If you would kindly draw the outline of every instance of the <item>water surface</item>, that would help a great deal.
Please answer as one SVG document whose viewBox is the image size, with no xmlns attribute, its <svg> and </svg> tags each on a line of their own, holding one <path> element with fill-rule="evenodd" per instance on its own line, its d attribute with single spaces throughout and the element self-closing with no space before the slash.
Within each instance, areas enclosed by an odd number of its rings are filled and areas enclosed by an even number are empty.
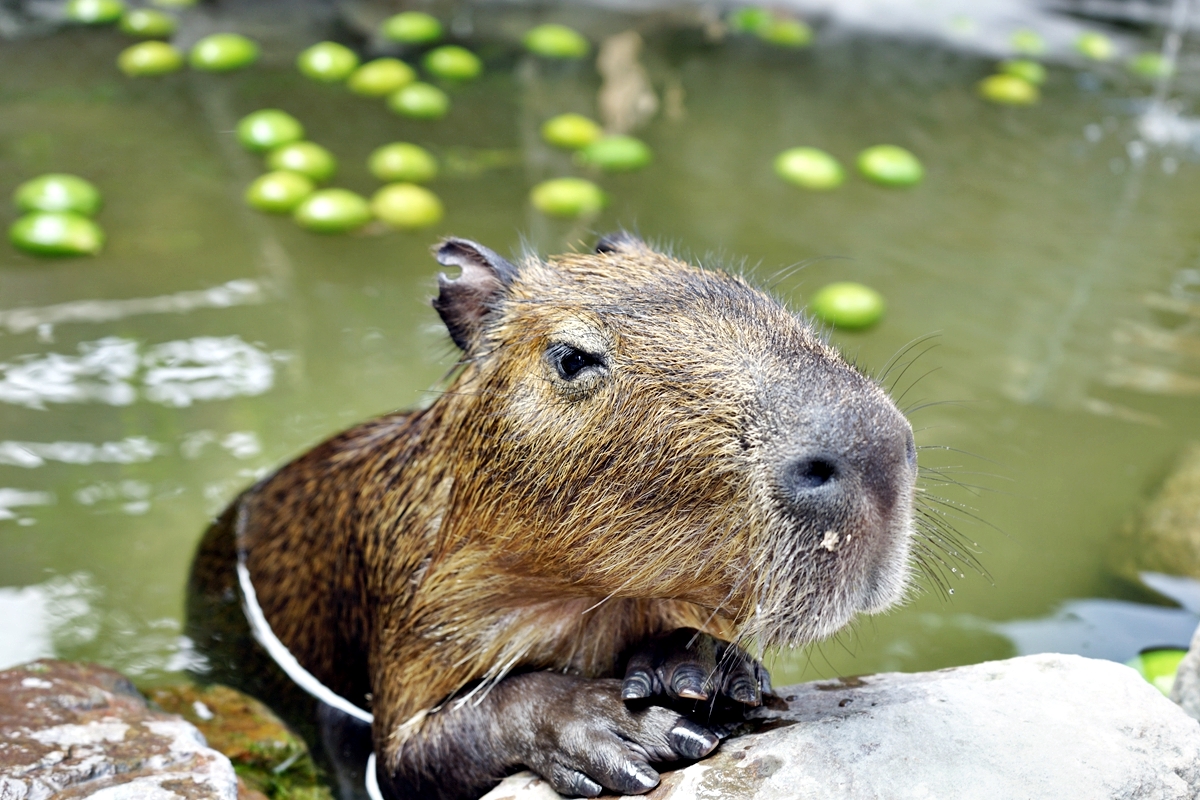
<svg viewBox="0 0 1200 800">
<path fill-rule="evenodd" d="M 264 62 L 243 73 L 130 81 L 113 63 L 126 40 L 111 30 L 66 30 L 0 44 L 0 193 L 47 170 L 78 173 L 102 188 L 108 247 L 100 257 L 44 262 L 0 246 L 0 620 L 0 663 L 47 655 L 101 661 L 146 682 L 168 678 L 197 659 L 181 636 L 183 585 L 194 546 L 208 519 L 257 475 L 358 419 L 429 401 L 427 390 L 453 363 L 454 351 L 428 304 L 437 270 L 427 250 L 443 234 L 471 237 L 503 253 L 562 251 L 624 224 L 703 263 L 741 268 L 794 305 L 833 279 L 864 281 L 887 297 L 888 317 L 869 333 L 832 335 L 837 345 L 869 371 L 918 342 L 889 377 L 916 427 L 922 463 L 970 486 L 948 485 L 931 473 L 925 491 L 974 551 L 982 573 L 948 559 L 942 577 L 893 614 L 862 621 L 836 641 L 777 661 L 779 682 L 836 674 L 932 669 L 1045 648 L 1127 659 L 1141 646 L 1182 642 L 1196 619 L 1115 578 L 1105 563 L 1110 539 L 1162 476 L 1182 442 L 1200 437 L 1200 270 L 1196 238 L 1200 169 L 1187 118 L 1198 89 L 1185 40 L 1183 68 L 1155 112 L 1179 141 L 1159 144 L 1145 136 L 1153 85 L 1126 76 L 1118 65 L 1053 64 L 1040 106 L 1016 109 L 986 105 L 974 92 L 993 61 L 942 45 L 820 28 L 815 47 L 792 53 L 747 40 L 713 41 L 695 14 L 639 16 L 577 8 L 556 13 L 596 38 L 639 27 L 647 42 L 643 60 L 665 109 L 640 132 L 657 157 L 642 173 L 597 178 L 614 200 L 598 218 L 580 223 L 551 222 L 528 207 L 527 190 L 540 179 L 582 172 L 536 137 L 542 120 L 569 110 L 595 115 L 599 75 L 590 63 L 555 66 L 521 55 L 513 42 L 538 15 L 509 7 L 444 9 L 464 42 L 478 48 L 490 68 L 477 83 L 452 89 L 453 111 L 436 124 L 402 120 L 372 101 L 302 79 L 290 64 L 301 48 L 330 35 L 350 40 L 379 10 L 354 6 L 338 19 L 301 7 L 267 26 L 261 16 L 192 12 L 180 36 L 233 27 L 264 39 Z M 240 194 L 262 165 L 237 147 L 231 129 L 240 116 L 262 107 L 286 108 L 341 160 L 338 185 L 368 194 L 377 187 L 364 166 L 370 150 L 392 140 L 418 141 L 440 155 L 448 168 L 432 186 L 448 208 L 444 222 L 422 233 L 321 237 L 244 208 Z M 852 177 L 834 193 L 810 193 L 785 185 L 771 172 L 774 155 L 793 145 L 821 146 L 850 166 L 857 151 L 879 142 L 907 146 L 923 159 L 928 177 L 916 189 L 891 191 Z M 1134 46 L 1157 49 L 1162 31 L 1125 33 Z"/>
</svg>

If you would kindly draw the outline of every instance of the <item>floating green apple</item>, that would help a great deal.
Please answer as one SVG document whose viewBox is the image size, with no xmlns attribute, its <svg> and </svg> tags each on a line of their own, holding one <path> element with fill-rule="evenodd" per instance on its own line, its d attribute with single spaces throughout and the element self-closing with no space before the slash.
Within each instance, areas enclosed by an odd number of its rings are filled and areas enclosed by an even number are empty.
<svg viewBox="0 0 1200 800">
<path fill-rule="evenodd" d="M 427 227 L 436 223 L 442 219 L 444 212 L 440 199 L 432 192 L 425 188 L 412 183 L 392 183 L 376 192 L 371 201 L 371 209 L 376 217 L 394 227 L 407 230 Z"/>
<path fill-rule="evenodd" d="M 859 330 L 867 328 L 875 324 L 882 318 L 885 308 L 883 297 L 877 291 L 861 284 L 852 282 L 837 282 L 823 287 L 812 298 L 808 306 L 809 311 L 822 321 L 840 329 Z"/>
<path fill-rule="evenodd" d="M 222 72 L 231 71 L 247 67 L 256 62 L 259 56 L 259 48 L 256 42 L 244 36 L 234 33 L 216 33 L 200 39 L 192 48 L 189 54 L 189 62 L 194 69 L 211 72 Z"/>
<path fill-rule="evenodd" d="M 246 190 L 245 199 L 250 206 L 269 213 L 290 213 L 316 190 L 312 181 L 304 175 L 289 171 L 274 171 L 258 177 Z"/>
<path fill-rule="evenodd" d="M 354 51 L 338 43 L 330 41 L 324 41 L 313 45 L 301 52 L 297 58 L 296 64 L 301 73 L 313 80 L 324 83 L 338 83 L 348 78 L 359 65 L 359 58 Z"/>
<path fill-rule="evenodd" d="M 184 65 L 184 56 L 177 48 L 165 42 L 157 41 L 147 41 L 128 47 L 118 55 L 118 68 L 129 77 L 155 77 L 178 71 Z"/>
<path fill-rule="evenodd" d="M 436 177 L 439 168 L 437 161 L 429 151 L 415 144 L 399 142 L 385 145 L 373 151 L 368 160 L 368 167 L 373 176 L 384 182 L 425 183 Z"/>
<path fill-rule="evenodd" d="M 590 42 L 577 31 L 567 26 L 553 23 L 547 23 L 535 27 L 526 32 L 522 40 L 523 44 L 527 50 L 542 57 L 560 59 L 578 59 L 586 57 L 590 51 Z"/>
<path fill-rule="evenodd" d="M 343 189 L 332 188 L 317 191 L 305 199 L 296 209 L 293 215 L 294 220 L 302 227 L 318 233 L 345 233 L 356 229 L 367 223 L 372 217 L 371 209 L 366 199 L 356 193 Z"/>
<path fill-rule="evenodd" d="M 845 175 L 843 168 L 837 160 L 827 153 L 816 148 L 806 147 L 795 147 L 780 153 L 776 158 L 774 164 L 775 172 L 784 180 L 807 189 L 824 190 L 835 188 L 843 183 Z"/>
<path fill-rule="evenodd" d="M 865 177 L 880 184 L 897 187 L 914 185 L 922 180 L 924 172 L 920 161 L 909 150 L 893 145 L 878 145 L 866 149 L 859 154 L 857 161 L 858 168 Z"/>
<path fill-rule="evenodd" d="M 63 173 L 48 173 L 22 183 L 14 192 L 13 199 L 18 209 L 23 212 L 69 212 L 86 216 L 93 216 L 99 209 L 102 202 L 100 193 L 92 183 L 75 175 Z"/>
<path fill-rule="evenodd" d="M 266 152 L 283 145 L 302 140 L 305 133 L 303 125 L 291 115 L 278 109 L 264 109 L 252 113 L 241 119 L 237 125 L 236 132 L 239 141 L 244 148 L 252 152 Z"/>
<path fill-rule="evenodd" d="M 437 41 L 442 38 L 443 32 L 442 24 L 434 17 L 424 12 L 410 11 L 396 14 L 384 21 L 380 29 L 383 36 L 391 40 L 405 44 L 425 44 Z"/>
<path fill-rule="evenodd" d="M 539 184 L 531 190 L 531 201 L 535 208 L 547 215 L 566 218 L 575 218 L 596 213 L 604 208 L 608 201 L 607 195 L 595 184 L 585 179 L 569 177 L 548 180 Z"/>
<path fill-rule="evenodd" d="M 9 229 L 10 242 L 19 249 L 35 255 L 54 256 L 95 255 L 103 248 L 104 234 L 95 222 L 83 215 L 67 212 L 35 212 L 20 217 Z"/>
<path fill-rule="evenodd" d="M 379 58 L 368 62 L 357 68 L 350 76 L 347 82 L 347 87 L 356 94 L 368 97 L 385 97 L 414 82 L 417 76 L 415 70 L 403 61 L 393 58 Z"/>
</svg>

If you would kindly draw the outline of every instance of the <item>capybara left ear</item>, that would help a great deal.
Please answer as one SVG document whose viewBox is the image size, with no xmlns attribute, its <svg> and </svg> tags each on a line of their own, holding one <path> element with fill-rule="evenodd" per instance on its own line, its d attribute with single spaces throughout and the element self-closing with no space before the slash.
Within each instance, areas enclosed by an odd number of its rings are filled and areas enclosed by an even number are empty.
<svg viewBox="0 0 1200 800">
<path fill-rule="evenodd" d="M 494 305 L 496 300 L 517 274 L 517 267 L 491 250 L 473 241 L 449 237 L 434 248 L 436 260 L 444 266 L 456 266 L 462 269 L 458 278 L 450 279 L 443 273 L 438 276 L 439 294 L 432 302 L 457 346 L 464 351 L 469 350 L 481 327 L 484 316 Z"/>
<path fill-rule="evenodd" d="M 624 230 L 620 230 L 603 236 L 596 243 L 594 250 L 597 254 L 608 254 L 615 253 L 625 250 L 644 250 L 649 249 L 645 242 L 635 235 Z"/>
</svg>

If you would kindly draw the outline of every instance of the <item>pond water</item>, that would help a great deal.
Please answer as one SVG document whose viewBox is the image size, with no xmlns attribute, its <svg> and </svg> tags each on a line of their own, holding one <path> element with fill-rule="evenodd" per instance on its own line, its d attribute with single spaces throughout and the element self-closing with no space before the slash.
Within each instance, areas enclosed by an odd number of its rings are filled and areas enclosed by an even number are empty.
<svg viewBox="0 0 1200 800">
<path fill-rule="evenodd" d="M 777 682 L 886 670 L 926 670 L 1045 649 L 1125 658 L 1147 645 L 1184 643 L 1197 618 L 1144 589 L 1117 580 L 1106 561 L 1111 538 L 1160 480 L 1182 442 L 1200 437 L 1200 237 L 1200 164 L 1188 111 L 1200 91 L 1193 53 L 1185 40 L 1179 75 L 1153 104 L 1154 86 L 1113 63 L 1052 62 L 1040 105 L 1024 108 L 989 106 L 975 92 L 995 58 L 933 41 L 888 38 L 818 23 L 814 46 L 795 52 L 744 38 L 713 39 L 711 20 L 699 11 L 632 13 L 580 7 L 541 12 L 499 5 L 433 7 L 488 64 L 479 81 L 450 89 L 453 109 L 441 122 L 405 121 L 375 102 L 302 78 L 291 63 L 303 46 L 330 36 L 367 49 L 355 31 L 371 28 L 387 11 L 364 3 L 333 13 L 323 5 L 186 11 L 180 39 L 229 28 L 262 39 L 265 58 L 246 72 L 129 81 L 114 66 L 127 40 L 112 30 L 51 30 L 0 42 L 0 194 L 43 172 L 76 172 L 102 189 L 108 247 L 96 258 L 46 261 L 0 247 L 0 663 L 46 655 L 99 661 L 147 683 L 171 678 L 197 660 L 182 635 L 183 587 L 193 550 L 207 522 L 243 485 L 328 435 L 366 417 L 424 402 L 455 356 L 429 305 L 437 269 L 428 249 L 443 234 L 471 237 L 503 253 L 564 251 L 622 225 L 708 264 L 738 266 L 797 307 L 831 280 L 863 281 L 887 297 L 887 318 L 869 332 L 831 335 L 844 352 L 872 371 L 916 341 L 916 364 L 890 373 L 917 432 L 928 474 L 925 491 L 974 550 L 981 572 L 955 563 L 902 609 L 862 621 L 834 641 L 775 660 Z M 432 184 L 448 210 L 442 223 L 419 233 L 323 237 L 245 208 L 240 195 L 262 166 L 233 139 L 236 119 L 264 106 L 289 110 L 341 161 L 337 184 L 369 195 L 377 186 L 364 165 L 369 151 L 389 141 L 417 141 L 442 158 L 445 173 Z M 527 191 L 540 179 L 584 172 L 537 138 L 543 120 L 569 110 L 595 116 L 600 79 L 592 62 L 553 65 L 522 54 L 515 42 L 532 23 L 552 19 L 575 24 L 594 40 L 634 27 L 646 41 L 643 62 L 662 101 L 660 113 L 639 131 L 656 156 L 643 172 L 596 178 L 613 200 L 600 216 L 578 223 L 551 221 L 530 208 Z M 837 191 L 815 194 L 784 184 L 771 171 L 775 154 L 794 145 L 820 146 L 850 166 L 857 151 L 879 142 L 905 146 L 922 158 L 927 178 L 915 189 L 885 189 L 853 176 Z M 1122 47 L 1159 49 L 1163 31 L 1126 31 Z"/>
</svg>

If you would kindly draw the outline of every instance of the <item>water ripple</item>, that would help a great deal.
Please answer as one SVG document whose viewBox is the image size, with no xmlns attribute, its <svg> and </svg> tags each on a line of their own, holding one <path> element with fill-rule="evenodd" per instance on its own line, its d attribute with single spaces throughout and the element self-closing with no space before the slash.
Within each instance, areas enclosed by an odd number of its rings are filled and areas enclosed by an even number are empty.
<svg viewBox="0 0 1200 800">
<path fill-rule="evenodd" d="M 128 464 L 148 461 L 163 451 L 163 446 L 144 437 L 129 437 L 120 441 L 95 444 L 91 443 L 62 441 L 45 443 L 13 441 L 0 441 L 0 464 L 30 468 L 39 467 L 50 461 L 72 464 L 112 463 Z"/>
<path fill-rule="evenodd" d="M 221 308 L 264 303 L 269 295 L 261 281 L 240 279 L 207 289 L 181 292 L 153 297 L 110 300 L 81 300 L 41 307 L 26 307 L 0 311 L 0 326 L 15 334 L 24 333 L 44 326 L 72 322 L 109 322 L 136 315 L 163 313 L 183 313 L 202 308 Z"/>
</svg>

